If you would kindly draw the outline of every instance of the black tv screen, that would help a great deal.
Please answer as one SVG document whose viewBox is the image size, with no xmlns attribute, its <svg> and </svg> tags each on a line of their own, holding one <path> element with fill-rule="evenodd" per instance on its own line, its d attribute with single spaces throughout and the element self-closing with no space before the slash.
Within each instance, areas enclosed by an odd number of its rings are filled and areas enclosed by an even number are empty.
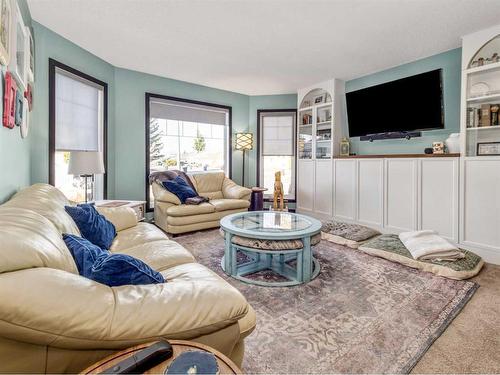
<svg viewBox="0 0 500 375">
<path fill-rule="evenodd" d="M 355 137 L 381 133 L 396 132 L 404 132 L 444 128 L 442 92 L 442 70 L 436 70 L 397 80 L 347 93 L 346 97 L 349 137 Z"/>
</svg>

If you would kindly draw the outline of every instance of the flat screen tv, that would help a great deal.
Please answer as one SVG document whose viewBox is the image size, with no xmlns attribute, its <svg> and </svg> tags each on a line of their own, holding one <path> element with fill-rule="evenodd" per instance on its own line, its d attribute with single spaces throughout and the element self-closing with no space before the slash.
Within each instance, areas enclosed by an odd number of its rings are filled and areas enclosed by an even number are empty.
<svg viewBox="0 0 500 375">
<path fill-rule="evenodd" d="M 424 73 L 347 93 L 346 97 L 349 137 L 355 137 L 386 133 L 399 132 L 403 133 L 415 131 L 444 128 L 442 89 L 442 70 L 438 69 Z"/>
</svg>

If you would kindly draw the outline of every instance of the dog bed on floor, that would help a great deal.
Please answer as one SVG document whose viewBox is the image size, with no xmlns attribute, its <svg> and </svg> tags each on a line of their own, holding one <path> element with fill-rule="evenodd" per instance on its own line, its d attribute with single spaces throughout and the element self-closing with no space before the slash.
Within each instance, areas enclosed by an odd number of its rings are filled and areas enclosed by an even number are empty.
<svg viewBox="0 0 500 375">
<path fill-rule="evenodd" d="M 479 273 L 484 263 L 481 257 L 473 253 L 466 250 L 460 249 L 460 251 L 464 253 L 465 257 L 455 261 L 449 261 L 429 260 L 425 261 L 415 260 L 400 240 L 398 235 L 384 234 L 365 243 L 359 247 L 360 251 L 408 266 L 414 268 L 435 274 L 447 278 L 459 280 L 471 278 Z"/>
<path fill-rule="evenodd" d="M 365 226 L 337 221 L 327 221 L 323 223 L 321 231 L 322 233 L 322 238 L 328 241 L 353 248 L 357 248 L 364 242 L 380 234 L 380 232 Z"/>
<path fill-rule="evenodd" d="M 231 242 L 236 245 L 257 249 L 266 250 L 273 250 L 300 249 L 304 246 L 301 239 L 279 240 L 260 239 L 241 237 L 243 236 L 233 235 Z M 321 234 L 319 233 L 311 237 L 311 246 L 317 245 L 321 240 Z M 224 232 L 221 227 L 219 232 L 223 238 L 224 236 Z"/>
</svg>

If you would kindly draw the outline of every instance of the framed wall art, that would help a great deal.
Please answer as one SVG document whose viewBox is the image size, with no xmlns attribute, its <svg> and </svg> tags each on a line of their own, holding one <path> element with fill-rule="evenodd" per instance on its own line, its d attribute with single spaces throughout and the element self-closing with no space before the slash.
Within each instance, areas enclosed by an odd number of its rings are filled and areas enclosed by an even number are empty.
<svg viewBox="0 0 500 375">
<path fill-rule="evenodd" d="M 477 156 L 499 156 L 500 154 L 500 142 L 484 142 L 480 143 L 477 143 Z"/>
<path fill-rule="evenodd" d="M 10 0 L 0 0 L 0 64 L 4 65 L 8 65 L 10 57 L 11 23 L 11 17 L 12 19 L 11 11 Z"/>
<path fill-rule="evenodd" d="M 3 126 L 11 129 L 14 128 L 15 124 L 16 86 L 15 80 L 14 79 L 9 71 L 5 72 L 4 85 L 4 95 L 3 118 Z"/>
<path fill-rule="evenodd" d="M 26 49 L 28 44 L 26 30 L 21 13 L 18 6 L 16 8 L 16 20 L 15 31 L 16 35 L 15 52 L 14 76 L 21 87 L 19 88 L 25 90 L 27 83 L 27 65 L 28 52 Z"/>
<path fill-rule="evenodd" d="M 26 27 L 26 36 L 27 34 L 26 43 L 26 48 L 27 56 L 26 61 L 27 65 L 26 69 L 27 73 L 28 82 L 34 82 L 35 60 L 35 56 L 34 43 L 33 36 L 29 27 Z"/>
</svg>

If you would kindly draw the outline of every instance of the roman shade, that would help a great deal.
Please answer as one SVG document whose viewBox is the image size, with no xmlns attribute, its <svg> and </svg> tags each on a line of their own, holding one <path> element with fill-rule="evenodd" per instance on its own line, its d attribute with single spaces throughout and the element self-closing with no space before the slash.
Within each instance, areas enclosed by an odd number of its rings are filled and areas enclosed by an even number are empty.
<svg viewBox="0 0 500 375">
<path fill-rule="evenodd" d="M 206 106 L 198 104 L 194 104 L 172 100 L 162 99 L 152 99 L 150 102 L 150 117 L 155 118 L 207 124 L 222 125 L 227 125 L 228 110 L 224 108 L 219 108 L 212 106 Z"/>
<path fill-rule="evenodd" d="M 263 137 L 262 141 L 263 149 L 262 156 L 294 156 L 294 120 L 293 116 L 287 115 L 269 115 L 267 114 L 262 117 L 262 129 Z"/>
<path fill-rule="evenodd" d="M 55 121 L 55 147 L 56 151 L 100 151 L 100 144 L 102 141 L 100 138 L 100 128 L 103 126 L 100 114 L 102 103 L 103 88 L 93 83 L 63 70 L 57 69 L 55 75 L 56 97 L 55 108 L 56 112 Z"/>
</svg>

